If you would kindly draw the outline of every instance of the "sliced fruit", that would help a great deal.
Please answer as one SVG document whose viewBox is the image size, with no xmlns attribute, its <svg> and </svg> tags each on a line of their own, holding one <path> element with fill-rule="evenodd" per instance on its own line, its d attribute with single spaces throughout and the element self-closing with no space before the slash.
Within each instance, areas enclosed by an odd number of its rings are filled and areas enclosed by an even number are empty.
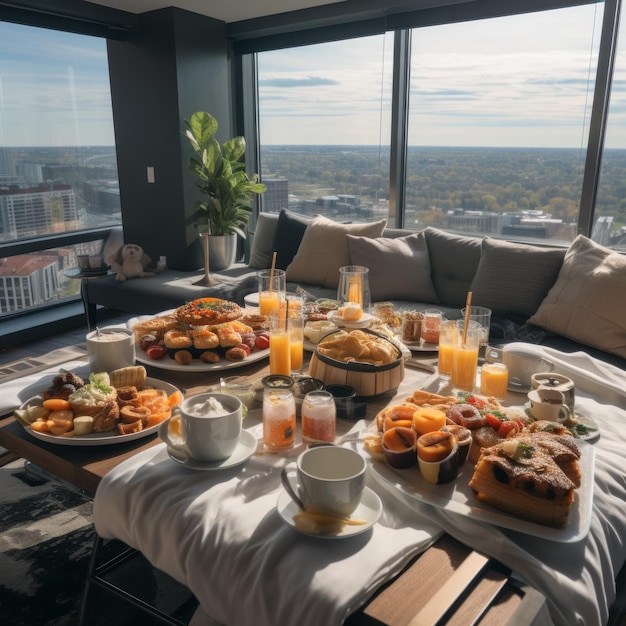
<svg viewBox="0 0 626 626">
<path fill-rule="evenodd" d="M 69 401 L 61 398 L 52 398 L 43 401 L 43 408 L 50 411 L 54 411 L 71 410 L 71 405 Z"/>
</svg>

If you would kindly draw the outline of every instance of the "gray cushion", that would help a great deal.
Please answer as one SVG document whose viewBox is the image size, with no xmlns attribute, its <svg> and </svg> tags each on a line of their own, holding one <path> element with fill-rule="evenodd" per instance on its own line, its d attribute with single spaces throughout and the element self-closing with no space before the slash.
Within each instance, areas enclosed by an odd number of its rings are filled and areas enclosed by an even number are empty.
<svg viewBox="0 0 626 626">
<path fill-rule="evenodd" d="M 556 280 L 565 255 L 565 249 L 544 248 L 527 244 L 518 244 L 506 241 L 485 238 L 482 243 L 481 259 L 471 286 L 473 304 L 489 308 L 496 314 L 517 314 L 528 317 L 536 311 Z"/>
<path fill-rule="evenodd" d="M 400 238 L 371 238 L 348 235 L 347 240 L 352 264 L 369 267 L 369 282 L 372 301 L 399 300 L 439 303 L 431 278 L 431 266 L 424 233 L 417 233 Z"/>
<path fill-rule="evenodd" d="M 431 274 L 434 287 L 441 303 L 449 306 L 462 308 L 466 302 L 467 295 L 480 260 L 481 250 L 481 239 L 477 237 L 464 237 L 429 227 L 424 230 L 429 251 L 432 270 Z"/>
<path fill-rule="evenodd" d="M 297 252 L 307 227 L 312 220 L 282 208 L 279 214 L 273 240 L 273 250 L 277 252 L 276 263 L 276 268 L 285 270 L 292 261 Z"/>
<path fill-rule="evenodd" d="M 278 214 L 266 213 L 261 213 L 258 215 L 252 243 L 249 266 L 253 269 L 266 269 L 270 268 L 273 251 L 273 245 L 274 235 L 278 222 Z"/>
</svg>

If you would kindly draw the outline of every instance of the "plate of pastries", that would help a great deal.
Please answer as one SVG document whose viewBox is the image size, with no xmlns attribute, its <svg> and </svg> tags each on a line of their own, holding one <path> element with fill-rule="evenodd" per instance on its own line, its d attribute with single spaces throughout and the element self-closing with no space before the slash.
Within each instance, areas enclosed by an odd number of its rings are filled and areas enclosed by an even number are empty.
<svg viewBox="0 0 626 626">
<path fill-rule="evenodd" d="M 496 399 L 466 393 L 444 396 L 424 390 L 415 390 L 411 395 L 395 400 L 378 413 L 371 432 L 364 438 L 363 449 L 368 454 L 376 478 L 391 485 L 417 500 L 446 510 L 505 528 L 559 542 L 575 542 L 585 537 L 590 527 L 594 478 L 595 451 L 592 445 L 575 437 L 563 424 L 533 419 L 523 407 L 504 407 Z"/>
<path fill-rule="evenodd" d="M 173 407 L 181 403 L 183 398 L 181 391 L 169 383 L 148 377 L 144 366 L 130 366 L 109 372 L 90 373 L 85 379 L 76 373 L 62 370 L 49 381 L 36 396 L 31 397 L 14 412 L 15 418 L 31 436 L 48 443 L 69 446 L 98 446 L 124 443 L 156 433 L 161 422 L 169 418 Z"/>
<path fill-rule="evenodd" d="M 163 312 L 152 316 L 139 316 L 128 320 L 128 327 L 133 331 L 136 347 L 136 360 L 142 364 L 174 371 L 193 371 L 198 372 L 219 371 L 240 367 L 269 357 L 269 335 L 267 318 L 259 315 L 244 315 L 243 310 L 235 303 L 213 298 L 201 298 L 185 304 L 177 309 Z"/>
</svg>

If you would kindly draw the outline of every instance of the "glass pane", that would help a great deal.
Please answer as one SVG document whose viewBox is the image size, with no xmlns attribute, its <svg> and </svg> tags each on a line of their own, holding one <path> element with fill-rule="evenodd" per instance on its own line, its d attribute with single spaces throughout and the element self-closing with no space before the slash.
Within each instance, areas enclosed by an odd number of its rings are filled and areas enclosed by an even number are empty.
<svg viewBox="0 0 626 626">
<path fill-rule="evenodd" d="M 259 117 L 261 144 L 261 179 L 269 188 L 262 198 L 264 211 L 277 212 L 283 207 L 305 215 L 322 214 L 330 218 L 344 221 L 365 222 L 388 216 L 390 125 L 390 106 L 392 79 L 393 36 L 382 35 L 258 54 L 259 86 Z"/>
<path fill-rule="evenodd" d="M 4 242 L 121 223 L 121 217 L 106 45 L 102 39 L 0 22 L 0 241 Z"/>
<path fill-rule="evenodd" d="M 413 31 L 407 184 L 406 227 L 420 229 L 430 225 L 451 231 L 520 240 L 548 240 L 552 243 L 568 244 L 576 235 L 590 109 L 592 100 L 602 14 L 602 4 L 417 29 Z"/>
<path fill-rule="evenodd" d="M 106 45 L 102 39 L 0 22 L 0 242 L 17 242 L 38 237 L 121 224 L 121 215 Z M 64 272 L 76 264 L 76 254 L 97 252 L 100 242 L 89 243 L 3 258 L 0 263 L 0 315 L 11 314 L 62 301 L 79 293 L 80 282 L 66 277 Z"/>
<path fill-rule="evenodd" d="M 622 12 L 611 95 L 600 175 L 595 207 L 595 217 L 591 237 L 600 244 L 624 251 L 626 247 L 626 15 Z"/>
</svg>

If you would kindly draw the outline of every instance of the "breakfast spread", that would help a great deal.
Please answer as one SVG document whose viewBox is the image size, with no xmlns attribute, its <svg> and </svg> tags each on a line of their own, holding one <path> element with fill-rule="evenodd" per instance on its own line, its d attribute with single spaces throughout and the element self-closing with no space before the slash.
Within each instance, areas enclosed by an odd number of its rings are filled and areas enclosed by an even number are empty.
<svg viewBox="0 0 626 626">
<path fill-rule="evenodd" d="M 204 298 L 189 304 L 192 308 L 181 307 L 172 315 L 165 314 L 135 323 L 132 327 L 137 349 L 143 351 L 148 359 L 157 360 L 168 357 L 180 365 L 191 365 L 194 361 L 209 364 L 225 361 L 243 361 L 253 353 L 269 348 L 269 333 L 261 329 L 266 327 L 264 316 L 242 316 L 240 308 L 234 303 L 212 298 Z M 238 311 L 236 318 L 215 323 L 206 322 L 208 318 L 220 320 L 235 316 Z M 195 320 L 192 324 L 184 320 Z"/>
<path fill-rule="evenodd" d="M 156 425 L 169 417 L 173 406 L 183 400 L 179 391 L 168 395 L 166 391 L 146 386 L 146 369 L 142 366 L 130 366 L 110 372 L 91 373 L 87 382 L 75 374 L 63 372 L 54 378 L 51 386 L 26 406 L 15 411 L 15 417 L 23 426 L 38 433 L 67 438 L 95 433 L 117 433 L 121 435 L 131 434 Z"/>
<path fill-rule="evenodd" d="M 521 518 L 550 527 L 563 528 L 575 499 L 575 491 L 581 486 L 580 450 L 570 430 L 562 424 L 534 419 L 523 409 L 503 407 L 495 398 L 464 394 L 458 396 L 445 396 L 417 389 L 403 402 L 386 407 L 377 414 L 375 421 L 378 434 L 365 437 L 364 448 L 375 460 L 383 460 L 391 467 L 401 469 L 418 465 L 420 474 L 428 483 L 441 484 L 454 481 L 465 459 L 474 465 L 469 484 L 479 501 Z"/>
</svg>

